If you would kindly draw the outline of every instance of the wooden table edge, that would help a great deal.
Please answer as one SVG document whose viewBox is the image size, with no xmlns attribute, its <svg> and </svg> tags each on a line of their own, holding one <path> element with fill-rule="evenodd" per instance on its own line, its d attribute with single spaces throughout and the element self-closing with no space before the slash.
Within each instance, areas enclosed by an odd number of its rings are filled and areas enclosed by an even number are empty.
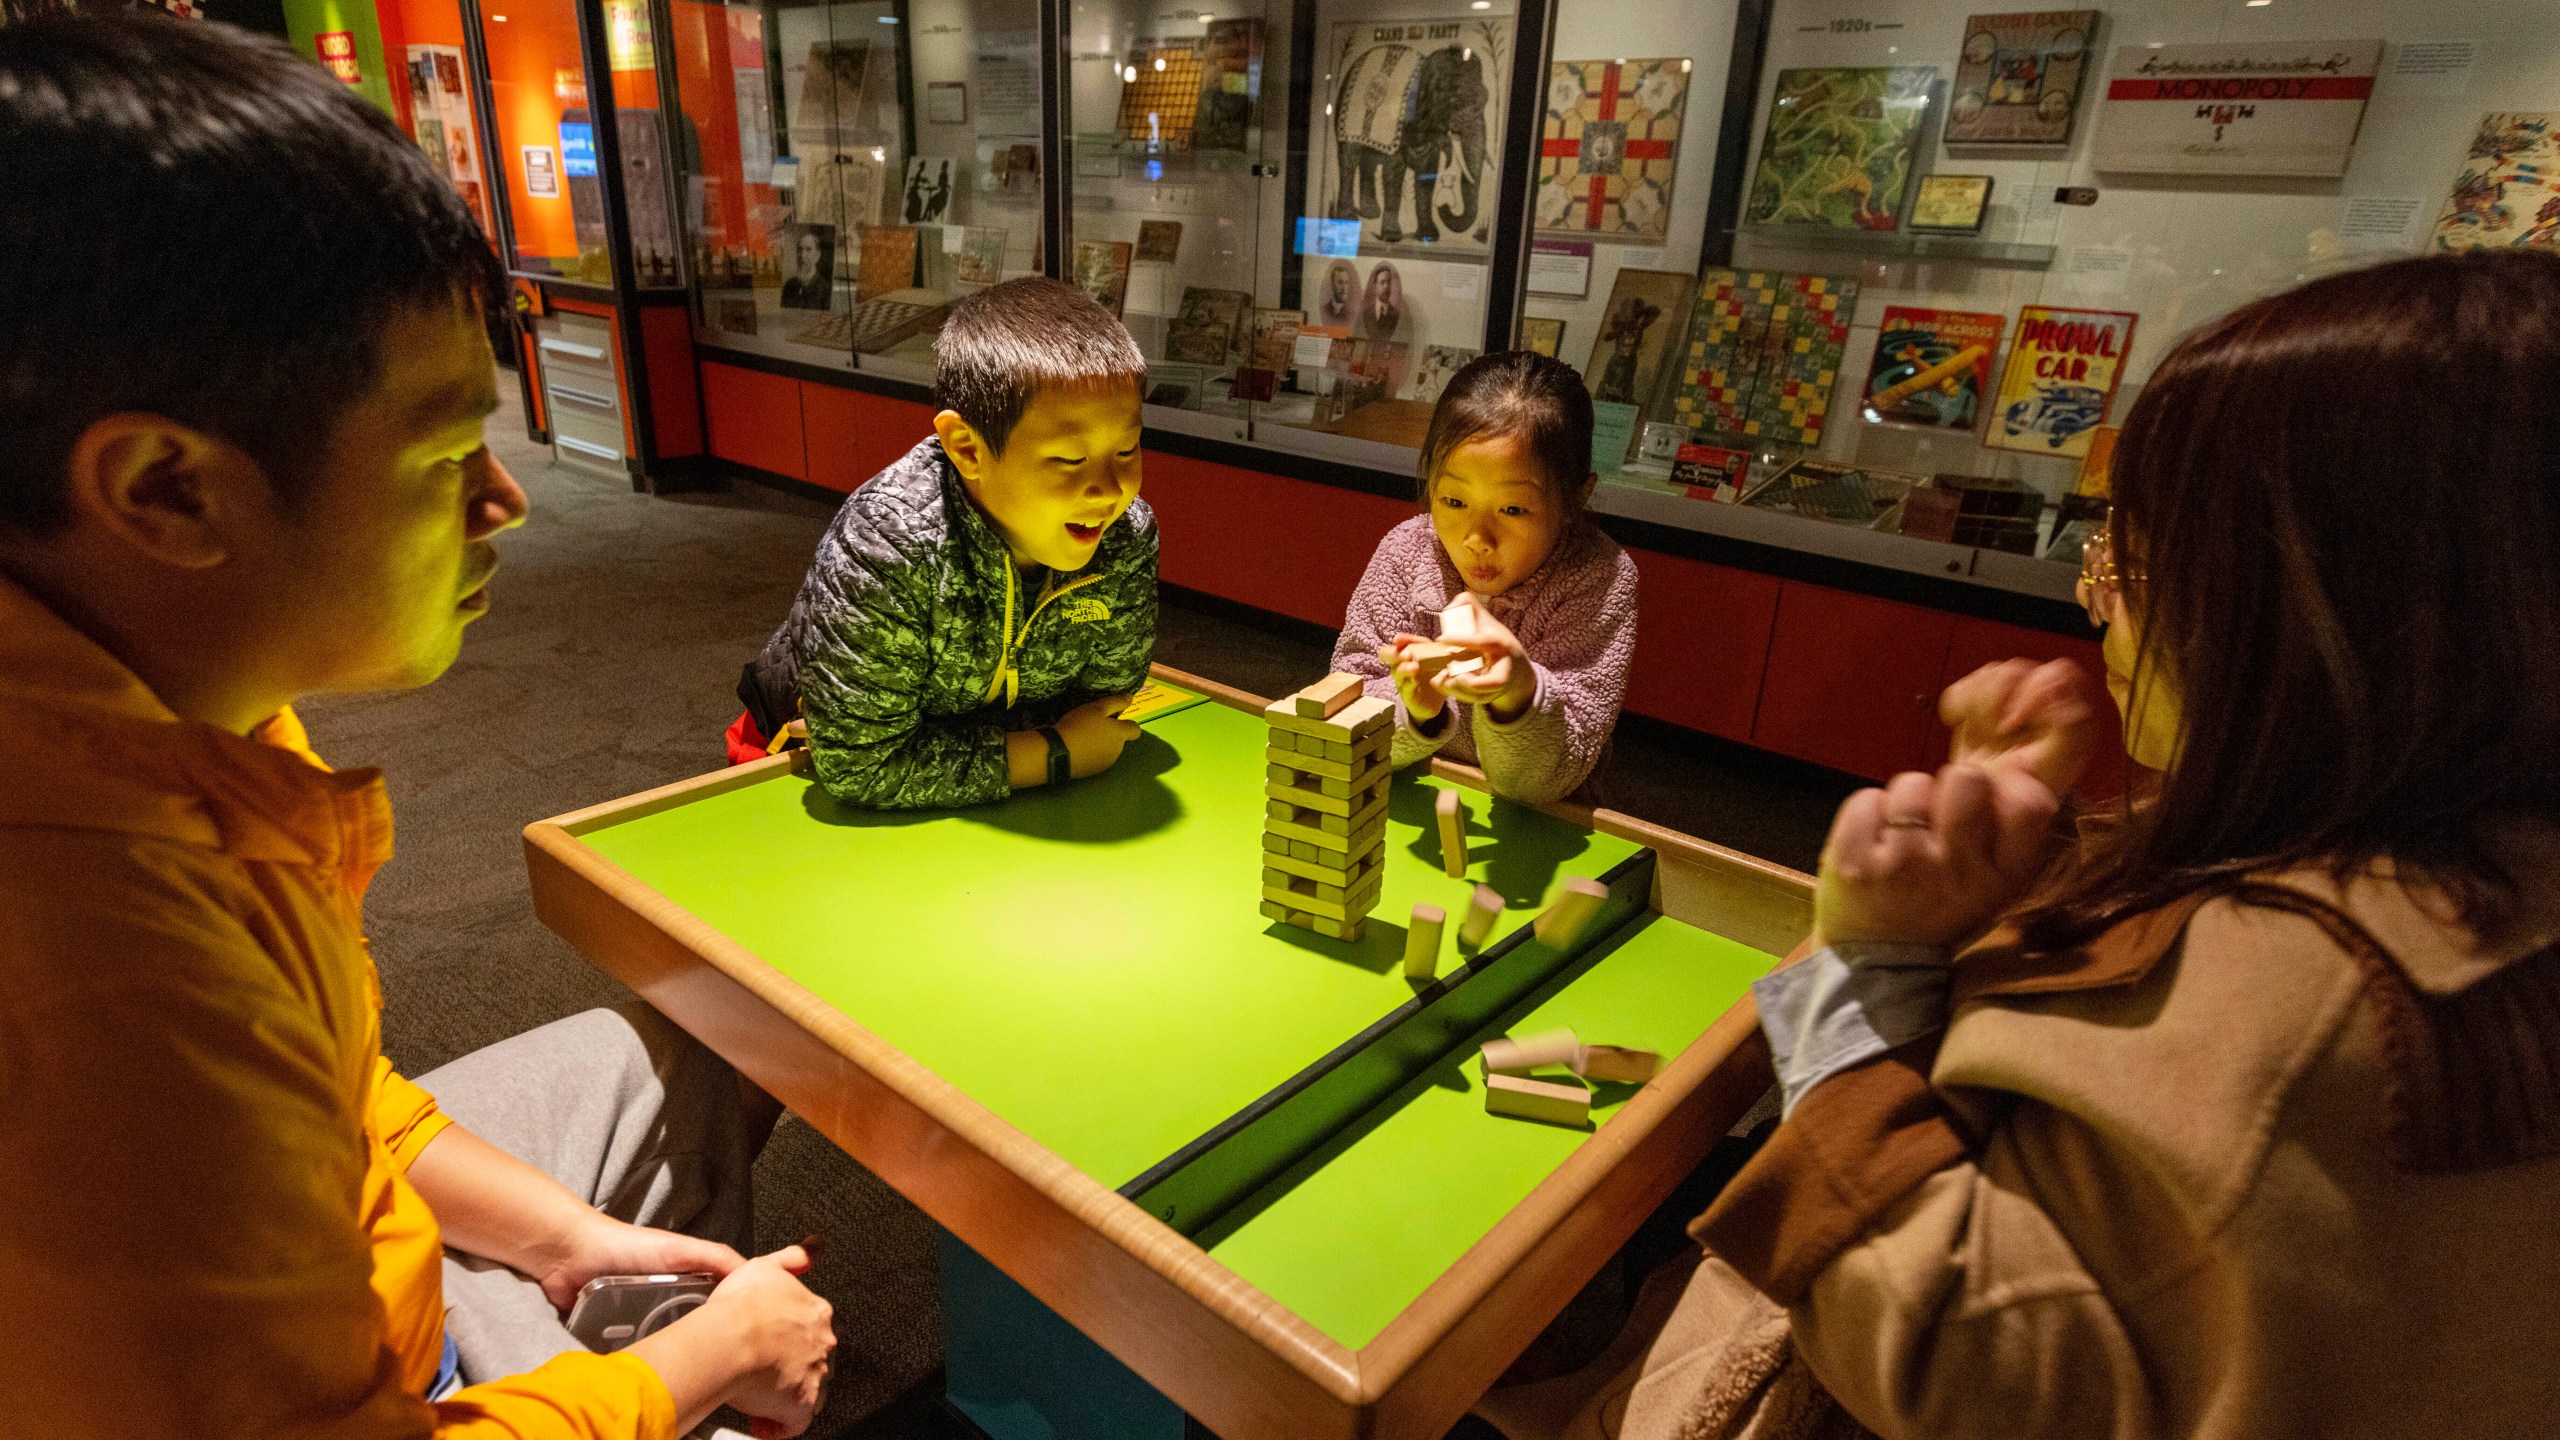
<svg viewBox="0 0 2560 1440">
<path fill-rule="evenodd" d="M 1268 1423 L 1287 1436 L 1436 1436 L 1459 1416 L 1771 1083 L 1767 1050 L 1745 995 L 1359 1351 L 1342 1346 L 1125 1198 L 1057 1156 L 937 1075 L 585 845 L 582 834 L 806 768 L 805 749 L 683 780 L 527 825 L 523 835 L 538 917 L 680 1023 L 708 1002 L 678 998 L 685 960 L 716 975 L 839 1062 L 847 1082 L 868 1084 L 1146 1272 L 1173 1295 L 1133 1294 L 1124 1275 L 1110 1304 L 1068 1280 L 1095 1281 L 1094 1256 L 1040 1255 L 1019 1224 L 958 1185 L 938 1181 L 871 1144 L 852 1116 L 795 1110 L 1048 1305 L 1213 1429 Z M 1613 811 L 1553 802 L 1532 809 L 1654 850 L 1662 863 L 1694 869 L 1809 910 L 1810 876 Z M 1212 1345 L 1221 1355 L 1179 1355 L 1177 1327 L 1150 1322 L 1170 1302 L 1204 1311 L 1246 1346 Z M 587 900 L 609 902 L 665 947 L 654 966 L 626 947 L 584 944 L 613 919 L 582 914 Z M 1259 714 L 1267 700 L 1160 664 L 1151 673 L 1230 707 Z M 1258 1353 L 1286 1374 L 1262 1376 L 1251 1401 L 1233 1401 L 1233 1378 L 1197 1376 L 1200 1361 L 1252 1369 Z M 694 1032 L 789 1104 L 788 1082 L 767 1058 Z M 1435 777 L 1490 793 L 1480 769 L 1435 759 Z M 1622 1163 L 1666 1128 L 1676 1136 L 1638 1166 Z M 1537 1327 L 1500 1324 L 1507 1313 L 1537 1314 Z M 1074 1234 L 1052 1226 L 1044 1232 L 1072 1249 Z"/>
</svg>

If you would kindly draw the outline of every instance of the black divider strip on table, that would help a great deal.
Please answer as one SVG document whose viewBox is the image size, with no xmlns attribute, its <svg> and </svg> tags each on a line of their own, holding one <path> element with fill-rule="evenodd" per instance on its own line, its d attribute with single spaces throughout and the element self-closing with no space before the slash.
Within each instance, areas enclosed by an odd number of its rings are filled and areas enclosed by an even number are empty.
<svg viewBox="0 0 2560 1440">
<path fill-rule="evenodd" d="M 1446 1060 L 1454 1051 L 1647 909 L 1656 855 L 1646 849 L 1599 877 L 1611 896 L 1572 947 L 1558 952 L 1535 940 L 1530 926 L 1523 925 L 1265 1095 L 1120 1188 L 1119 1192 L 1185 1235 L 1197 1235 L 1384 1100 Z"/>
</svg>

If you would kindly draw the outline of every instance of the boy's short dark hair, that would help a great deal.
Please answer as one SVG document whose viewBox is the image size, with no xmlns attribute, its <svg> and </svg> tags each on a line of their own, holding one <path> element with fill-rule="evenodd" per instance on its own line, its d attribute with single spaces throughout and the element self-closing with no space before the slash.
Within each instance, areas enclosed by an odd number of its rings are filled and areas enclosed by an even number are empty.
<svg viewBox="0 0 2560 1440">
<path fill-rule="evenodd" d="M 1142 389 L 1147 363 L 1127 329 L 1082 291 L 1055 279 L 1029 277 L 1000 282 L 956 303 L 936 339 L 935 406 L 955 412 L 998 454 L 1041 387 L 1125 381 Z"/>
<path fill-rule="evenodd" d="M 1478 438 L 1519 436 L 1540 479 L 1564 513 L 1567 526 L 1579 523 L 1587 507 L 1582 484 L 1592 473 L 1594 406 L 1581 375 L 1559 361 L 1525 349 L 1481 355 L 1460 368 L 1447 383 L 1430 419 L 1419 462 L 1420 500 L 1428 508 L 1434 476 L 1454 448 Z"/>
<path fill-rule="evenodd" d="M 41 534 L 67 520 L 62 474 L 72 445 L 99 418 L 130 411 L 155 413 L 229 440 L 258 461 L 288 505 L 308 488 L 341 416 L 378 383 L 380 325 L 398 310 L 450 304 L 503 313 L 505 274 L 468 207 L 389 117 L 279 42 L 226 26 L 133 13 L 52 16 L 0 27 L 0 485 L 0 528 Z"/>
</svg>

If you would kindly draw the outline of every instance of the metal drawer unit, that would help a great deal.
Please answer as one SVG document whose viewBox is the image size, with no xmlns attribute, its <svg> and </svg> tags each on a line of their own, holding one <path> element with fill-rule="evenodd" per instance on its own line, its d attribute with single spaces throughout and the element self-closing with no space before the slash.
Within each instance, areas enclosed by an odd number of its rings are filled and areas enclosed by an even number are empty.
<svg viewBox="0 0 2560 1440">
<path fill-rule="evenodd" d="M 555 312 L 536 321 L 541 368 L 556 461 L 620 478 L 627 478 L 624 413 L 613 353 L 614 337 L 609 322 L 580 314 Z"/>
</svg>

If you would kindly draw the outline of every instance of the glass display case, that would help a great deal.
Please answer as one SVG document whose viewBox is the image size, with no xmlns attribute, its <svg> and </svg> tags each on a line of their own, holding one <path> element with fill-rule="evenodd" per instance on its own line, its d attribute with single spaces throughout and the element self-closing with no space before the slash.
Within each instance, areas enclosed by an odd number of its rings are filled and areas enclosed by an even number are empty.
<svg viewBox="0 0 2560 1440">
<path fill-rule="evenodd" d="M 2066 600 L 2078 539 L 2100 513 L 2113 430 L 2176 335 L 2242 302 L 2335 269 L 2443 245 L 2560 242 L 2560 45 L 2527 0 L 2367 0 L 2312 10 L 2285 0 L 2131 0 L 2085 9 L 2000 12 L 1963 0 L 1910 0 L 1882 16 L 1846 16 L 1807 0 L 1214 0 L 1172 8 L 1130 0 L 1066 0 L 1046 32 L 1035 0 L 673 4 L 698 340 L 709 348 L 926 380 L 934 325 L 952 299 L 1009 275 L 1046 272 L 1080 285 L 1124 320 L 1150 361 L 1149 426 L 1232 447 L 1233 464 L 1303 475 L 1352 466 L 1374 491 L 1411 472 L 1432 405 L 1450 372 L 1490 345 L 1541 349 L 1580 370 L 1595 397 L 1604 512 L 1879 567 Z"/>
<path fill-rule="evenodd" d="M 1010 276 L 1037 273 L 1041 210 L 1037 20 L 1035 0 L 848 0 L 837 3 L 674 3 L 681 105 L 702 143 L 688 193 L 693 263 L 700 276 L 697 333 L 701 342 L 770 357 L 841 366 L 860 363 L 909 379 L 930 379 L 930 332 L 957 296 Z"/>
<path fill-rule="evenodd" d="M 600 145 L 588 91 L 576 0 L 489 0 L 481 16 L 495 129 L 495 163 L 504 173 L 512 270 L 596 286 L 614 285 Z M 669 134 L 659 106 L 654 29 L 647 0 L 607 0 L 602 7 L 623 186 L 621 201 L 635 284 L 647 289 L 683 286 L 671 177 L 680 154 L 689 162 L 699 143 L 688 124 Z"/>
<path fill-rule="evenodd" d="M 1814 0 L 1773 0 L 1734 215 L 1707 239 L 1711 258 L 1697 273 L 1683 354 L 1645 395 L 1628 458 L 1608 478 L 1623 495 L 1704 497 L 1921 543 L 1854 542 L 1857 556 L 1921 571 L 1964 549 L 1966 576 L 2057 594 L 2103 504 L 2113 432 L 2177 336 L 2238 305 L 2324 274 L 2414 252 L 2479 243 L 2555 243 L 2560 197 L 2528 151 L 2549 152 L 2560 97 L 2560 46 L 2522 0 L 2300 6 L 2259 0 L 2211 6 L 2132 0 L 2083 9 L 2007 12 L 1957 0 L 1922 0 L 1879 19 L 1848 19 Z M 1578 13 L 1628 8 L 1566 0 L 1558 44 Z"/>
</svg>

